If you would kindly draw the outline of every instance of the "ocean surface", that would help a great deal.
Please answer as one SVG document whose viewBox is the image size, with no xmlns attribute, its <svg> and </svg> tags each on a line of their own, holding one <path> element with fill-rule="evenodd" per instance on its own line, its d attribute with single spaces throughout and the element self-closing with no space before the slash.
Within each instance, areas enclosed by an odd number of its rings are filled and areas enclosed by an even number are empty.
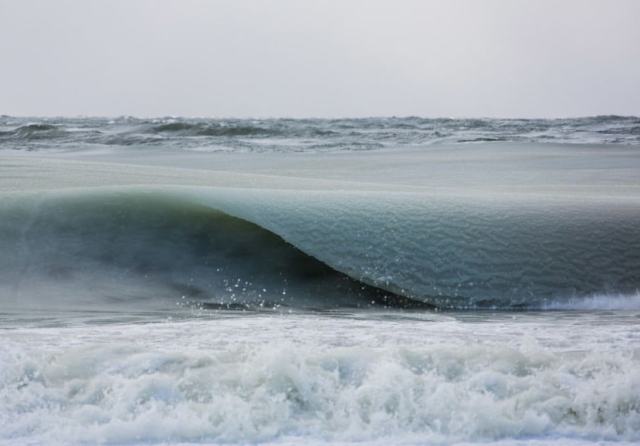
<svg viewBox="0 0 640 446">
<path fill-rule="evenodd" d="M 543 445 L 640 445 L 640 117 L 609 116 L 553 120 L 381 118 L 320 120 L 263 119 L 22 118 L 4 116 L 0 118 L 0 445 L 170 444 Z"/>
</svg>

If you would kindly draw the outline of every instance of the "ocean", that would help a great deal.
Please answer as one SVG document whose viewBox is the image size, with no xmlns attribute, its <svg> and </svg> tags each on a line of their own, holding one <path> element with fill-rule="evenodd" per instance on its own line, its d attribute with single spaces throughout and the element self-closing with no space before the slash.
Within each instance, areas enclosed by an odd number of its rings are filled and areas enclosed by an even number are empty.
<svg viewBox="0 0 640 446">
<path fill-rule="evenodd" d="M 603 116 L 571 119 L 431 119 L 407 117 L 347 119 L 33 118 L 2 116 L 0 120 L 0 445 L 162 444 L 463 445 L 628 445 L 640 443 L 640 117 Z"/>
</svg>

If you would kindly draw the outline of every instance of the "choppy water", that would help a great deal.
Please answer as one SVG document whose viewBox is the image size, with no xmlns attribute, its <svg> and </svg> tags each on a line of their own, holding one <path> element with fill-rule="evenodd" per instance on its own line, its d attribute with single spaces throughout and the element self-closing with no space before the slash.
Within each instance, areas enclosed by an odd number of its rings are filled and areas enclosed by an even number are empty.
<svg viewBox="0 0 640 446">
<path fill-rule="evenodd" d="M 286 119 L 258 119 L 254 120 L 175 118 L 141 119 L 132 117 L 108 118 L 19 118 L 3 116 L 0 120 L 0 149 L 27 150 L 80 150 L 139 146 L 157 149 L 182 150 L 267 152 L 271 151 L 288 152 L 319 152 L 349 150 L 367 150 L 453 143 L 494 142 L 518 142 L 636 144 L 640 143 L 640 117 L 606 116 L 566 119 L 432 119 L 414 117 L 399 118 L 319 119 L 290 120 Z"/>
<path fill-rule="evenodd" d="M 528 445 L 638 444 L 640 434 L 640 118 L 611 116 L 563 120 L 462 120 L 407 118 L 340 120 L 54 119 L 0 117 L 0 444 L 465 444 Z"/>
</svg>

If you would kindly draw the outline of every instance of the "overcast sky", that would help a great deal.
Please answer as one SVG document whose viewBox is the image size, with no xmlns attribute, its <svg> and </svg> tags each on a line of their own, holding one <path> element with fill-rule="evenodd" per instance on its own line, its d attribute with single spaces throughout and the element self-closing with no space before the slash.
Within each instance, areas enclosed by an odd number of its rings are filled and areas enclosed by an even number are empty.
<svg viewBox="0 0 640 446">
<path fill-rule="evenodd" d="M 640 0 L 332 0 L 206 0 L 0 0 L 0 114 L 23 115 L 100 115 L 250 117 L 317 117 L 404 115 L 439 116 L 556 117 L 604 114 L 640 114 Z"/>
</svg>

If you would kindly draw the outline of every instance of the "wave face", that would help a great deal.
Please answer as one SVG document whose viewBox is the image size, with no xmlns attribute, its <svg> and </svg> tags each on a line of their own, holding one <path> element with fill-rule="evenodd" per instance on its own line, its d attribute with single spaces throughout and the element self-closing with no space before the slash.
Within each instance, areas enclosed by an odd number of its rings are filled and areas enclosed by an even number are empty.
<svg viewBox="0 0 640 446">
<path fill-rule="evenodd" d="M 2 116 L 0 120 L 0 150 L 84 151 L 108 148 L 114 149 L 135 146 L 171 151 L 252 152 L 331 152 L 347 150 L 370 150 L 383 148 L 424 147 L 436 144 L 498 142 L 628 144 L 640 144 L 640 117 L 602 116 L 571 119 L 430 119 L 414 117 L 400 118 L 324 119 L 272 119 L 254 120 L 165 118 L 149 120 L 126 117 L 115 119 L 85 118 L 21 118 Z"/>
<path fill-rule="evenodd" d="M 135 306 L 147 302 L 197 301 L 210 306 L 288 306 L 311 307 L 364 306 L 372 303 L 435 306 L 441 308 L 538 309 L 560 307 L 596 294 L 633 295 L 640 286 L 640 214 L 636 207 L 609 207 L 607 211 L 569 207 L 564 203 L 546 207 L 509 203 L 471 203 L 460 199 L 399 195 L 260 190 L 162 187 L 76 192 L 7 198 L 1 207 L 0 234 L 2 294 L 15 304 L 35 298 L 57 302 L 84 300 L 127 302 Z"/>
<path fill-rule="evenodd" d="M 608 206 L 605 213 L 600 207 L 573 205 L 566 202 L 537 204 L 507 200 L 498 202 L 453 198 L 375 194 L 288 193 L 284 192 L 270 194 L 267 206 L 259 204 L 266 198 L 243 192 L 222 200 L 220 205 L 234 214 L 258 222 L 334 268 L 370 284 L 443 308 L 495 308 L 499 309 L 542 308 L 552 302 L 610 293 L 633 294 L 640 286 L 640 226 L 640 213 L 636 206 Z"/>
</svg>

